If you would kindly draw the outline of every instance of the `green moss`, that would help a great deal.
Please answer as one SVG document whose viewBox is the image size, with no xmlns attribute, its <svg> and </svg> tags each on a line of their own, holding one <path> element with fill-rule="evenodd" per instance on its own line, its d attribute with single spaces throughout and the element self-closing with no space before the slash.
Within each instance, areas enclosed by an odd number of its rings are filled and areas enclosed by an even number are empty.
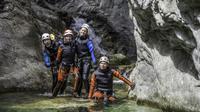
<svg viewBox="0 0 200 112">
<path fill-rule="evenodd" d="M 130 61 L 125 55 L 121 54 L 115 54 L 110 57 L 110 61 L 111 65 L 121 65 L 130 64 Z"/>
</svg>

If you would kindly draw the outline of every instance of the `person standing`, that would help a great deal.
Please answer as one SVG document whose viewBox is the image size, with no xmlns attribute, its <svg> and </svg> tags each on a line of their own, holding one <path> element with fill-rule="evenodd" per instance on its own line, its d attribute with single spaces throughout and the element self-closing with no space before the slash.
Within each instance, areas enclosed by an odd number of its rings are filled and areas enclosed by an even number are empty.
<svg viewBox="0 0 200 112">
<path fill-rule="evenodd" d="M 70 70 L 74 67 L 75 63 L 76 46 L 75 45 L 73 41 L 73 36 L 74 36 L 72 31 L 70 30 L 68 30 L 64 32 L 63 39 L 63 45 L 62 43 L 58 49 L 57 57 L 56 60 L 56 64 L 59 65 L 58 78 L 57 76 L 58 80 L 58 81 L 56 86 L 53 91 L 53 97 L 56 97 L 58 93 L 62 94 L 64 91 L 66 87 L 68 75 L 70 74 Z"/>
<path fill-rule="evenodd" d="M 57 67 L 55 63 L 56 59 L 58 46 L 55 41 L 51 40 L 50 34 L 46 33 L 45 32 L 42 36 L 42 40 L 43 46 L 42 50 L 43 54 L 43 59 L 46 67 L 51 69 L 52 77 L 52 93 L 54 88 L 55 88 L 57 81 Z"/>
<path fill-rule="evenodd" d="M 78 87 L 75 87 L 75 97 L 82 97 L 82 88 L 84 84 L 85 90 L 85 94 L 84 98 L 88 98 L 89 90 L 89 76 L 91 65 L 91 60 L 95 66 L 96 62 L 96 59 L 94 53 L 94 46 L 92 40 L 89 36 L 89 25 L 87 24 L 83 24 L 80 29 L 78 37 L 76 38 L 77 54 L 78 60 L 77 65 L 79 69 L 79 73 L 77 78 L 76 79 L 76 84 L 74 84 Z"/>
</svg>

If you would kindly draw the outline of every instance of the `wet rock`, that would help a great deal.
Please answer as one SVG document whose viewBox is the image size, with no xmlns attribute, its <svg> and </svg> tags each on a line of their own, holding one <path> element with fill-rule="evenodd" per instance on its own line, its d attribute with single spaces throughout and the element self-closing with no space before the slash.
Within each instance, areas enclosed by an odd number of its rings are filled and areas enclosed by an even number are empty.
<svg viewBox="0 0 200 112">
<path fill-rule="evenodd" d="M 1 70 L 0 77 L 1 84 L 0 85 L 1 89 L 0 92 L 12 91 L 23 90 L 35 90 L 46 89 L 49 87 L 51 78 L 49 73 L 44 73 L 47 71 L 42 62 L 41 51 L 41 45 L 40 36 L 42 32 L 48 32 L 52 31 L 53 27 L 50 23 L 53 21 L 58 21 L 52 16 L 56 15 L 51 11 L 48 12 L 48 22 L 45 15 L 44 20 L 42 20 L 44 14 L 38 14 L 40 12 L 45 12 L 40 6 L 36 7 L 28 1 L 16 1 L 4 0 L 1 4 L 3 9 L 0 13 L 0 30 L 1 28 L 0 37 L 0 72 Z M 37 17 L 37 14 L 42 16 L 39 16 L 42 18 Z"/>
<path fill-rule="evenodd" d="M 129 63 L 130 65 L 130 62 L 128 58 L 124 55 L 122 54 L 116 54 L 112 55 L 110 59 L 110 63 L 113 65 L 124 65 Z"/>
<path fill-rule="evenodd" d="M 102 0 L 98 1 L 88 0 L 75 0 L 67 1 L 59 0 L 54 4 L 50 3 L 47 1 L 43 3 L 45 4 L 40 6 L 44 7 L 48 7 L 52 10 L 59 12 L 66 13 L 73 16 L 74 17 L 81 17 L 85 19 L 94 29 L 97 34 L 102 40 L 100 44 L 102 48 L 104 48 L 109 54 L 110 55 L 118 53 L 122 53 L 125 55 L 133 62 L 136 60 L 136 53 L 135 44 L 132 31 L 134 25 L 133 24 L 131 20 L 127 15 L 128 15 L 128 3 L 126 0 L 124 1 L 120 0 L 110 1 Z"/>
<path fill-rule="evenodd" d="M 136 97 L 138 101 L 142 101 L 149 102 L 157 104 L 162 108 L 167 110 L 171 108 L 181 111 L 189 111 L 200 112 L 200 89 L 198 85 L 200 84 L 199 79 L 199 63 L 198 58 L 200 54 L 198 53 L 199 43 L 199 29 L 198 20 L 194 25 L 194 21 L 199 19 L 194 15 L 200 15 L 198 10 L 193 11 L 193 7 L 200 7 L 194 4 L 200 3 L 196 0 L 194 0 L 189 2 L 185 0 L 181 1 L 173 0 L 149 0 L 145 1 L 135 0 L 129 0 L 130 15 L 135 25 L 134 29 L 134 33 L 137 49 L 137 61 L 136 66 L 133 71 L 131 75 L 131 79 L 136 81 L 136 88 L 129 94 Z"/>
<path fill-rule="evenodd" d="M 69 1 L 61 0 L 29 0 L 25 1 L 21 0 L 16 1 L 8 0 L 1 0 L 0 3 L 0 72 L 0 81 L 2 82 L 0 85 L 1 89 L 0 92 L 12 91 L 21 90 L 28 90 L 49 89 L 51 84 L 51 78 L 50 74 L 46 72 L 47 70 L 44 66 L 42 61 L 40 36 L 45 32 L 53 33 L 55 34 L 62 33 L 64 29 L 70 27 L 71 23 L 75 22 L 73 18 L 82 18 L 93 27 L 97 35 L 101 38 L 99 42 L 100 47 L 108 51 L 110 57 L 112 54 L 121 53 L 127 56 L 132 63 L 136 60 L 136 52 L 133 35 L 131 31 L 133 28 L 133 24 L 128 16 L 128 2 L 122 0 L 110 1 L 102 0 L 98 1 L 86 0 L 67 0 Z M 101 53 L 97 52 L 99 58 Z"/>
</svg>

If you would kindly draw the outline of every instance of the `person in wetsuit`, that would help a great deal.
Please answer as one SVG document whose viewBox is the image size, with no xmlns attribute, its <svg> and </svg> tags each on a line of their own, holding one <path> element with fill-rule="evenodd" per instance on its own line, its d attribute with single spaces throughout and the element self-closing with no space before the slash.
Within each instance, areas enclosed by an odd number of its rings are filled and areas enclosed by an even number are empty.
<svg viewBox="0 0 200 112">
<path fill-rule="evenodd" d="M 89 30 L 89 25 L 87 24 L 83 24 L 79 32 L 79 34 L 77 38 L 76 39 L 77 56 L 78 58 L 77 65 L 79 69 L 79 73 L 77 79 L 76 77 L 75 97 L 82 97 L 82 88 L 84 84 L 85 90 L 85 94 L 84 98 L 88 98 L 89 88 L 89 76 L 91 65 L 91 60 L 95 66 L 96 62 L 96 59 L 94 53 L 94 46 L 92 40 L 89 36 L 88 34 Z"/>
<path fill-rule="evenodd" d="M 55 41 L 51 40 L 50 34 L 46 33 L 45 32 L 42 36 L 42 41 L 43 45 L 42 43 L 43 47 L 42 49 L 43 55 L 43 59 L 46 67 L 49 68 L 50 68 L 52 75 L 52 93 L 54 88 L 55 88 L 57 81 L 57 67 L 55 63 L 57 54 L 58 45 Z"/>
<path fill-rule="evenodd" d="M 59 92 L 59 90 L 61 95 L 64 91 L 66 87 L 68 75 L 70 74 L 70 70 L 74 67 L 75 63 L 75 60 L 76 48 L 75 44 L 73 40 L 73 36 L 74 36 L 72 31 L 70 30 L 68 30 L 64 32 L 63 41 L 63 42 L 58 49 L 58 51 L 56 60 L 56 64 L 59 65 L 58 77 L 56 78 L 58 78 L 58 82 L 53 92 L 53 97 L 56 97 Z"/>
<path fill-rule="evenodd" d="M 113 96 L 113 76 L 118 78 L 123 81 L 127 84 L 133 89 L 134 89 L 135 85 L 135 83 L 133 83 L 124 77 L 117 71 L 109 67 L 109 61 L 108 57 L 104 56 L 102 57 L 101 57 L 99 62 L 99 66 L 96 71 L 94 71 L 93 75 L 92 73 L 90 88 L 89 96 L 88 97 L 89 99 L 93 99 L 93 98 L 97 100 L 98 102 L 102 102 L 103 101 L 106 106 L 109 102 L 113 102 L 117 99 Z"/>
</svg>

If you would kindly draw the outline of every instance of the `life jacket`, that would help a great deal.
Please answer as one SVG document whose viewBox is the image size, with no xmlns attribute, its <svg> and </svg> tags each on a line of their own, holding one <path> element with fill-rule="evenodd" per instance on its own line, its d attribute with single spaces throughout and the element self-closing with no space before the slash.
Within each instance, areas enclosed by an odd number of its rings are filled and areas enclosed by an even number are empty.
<svg viewBox="0 0 200 112">
<path fill-rule="evenodd" d="M 98 68 L 94 73 L 96 77 L 96 89 L 98 90 L 105 91 L 109 92 L 107 91 L 112 91 L 113 89 L 113 70 L 111 69 L 109 69 L 105 71 L 103 71 Z"/>
<path fill-rule="evenodd" d="M 85 39 L 81 39 L 79 36 L 76 40 L 77 52 L 78 58 L 86 58 L 91 57 L 91 55 L 87 44 L 89 40 L 90 42 L 90 39 L 89 38 Z"/>
<path fill-rule="evenodd" d="M 61 63 L 65 65 L 70 65 L 74 64 L 75 56 L 75 54 L 76 50 L 75 52 L 76 49 L 74 44 L 72 43 L 68 44 L 63 44 L 59 46 L 63 49 L 62 50 Z"/>
</svg>

